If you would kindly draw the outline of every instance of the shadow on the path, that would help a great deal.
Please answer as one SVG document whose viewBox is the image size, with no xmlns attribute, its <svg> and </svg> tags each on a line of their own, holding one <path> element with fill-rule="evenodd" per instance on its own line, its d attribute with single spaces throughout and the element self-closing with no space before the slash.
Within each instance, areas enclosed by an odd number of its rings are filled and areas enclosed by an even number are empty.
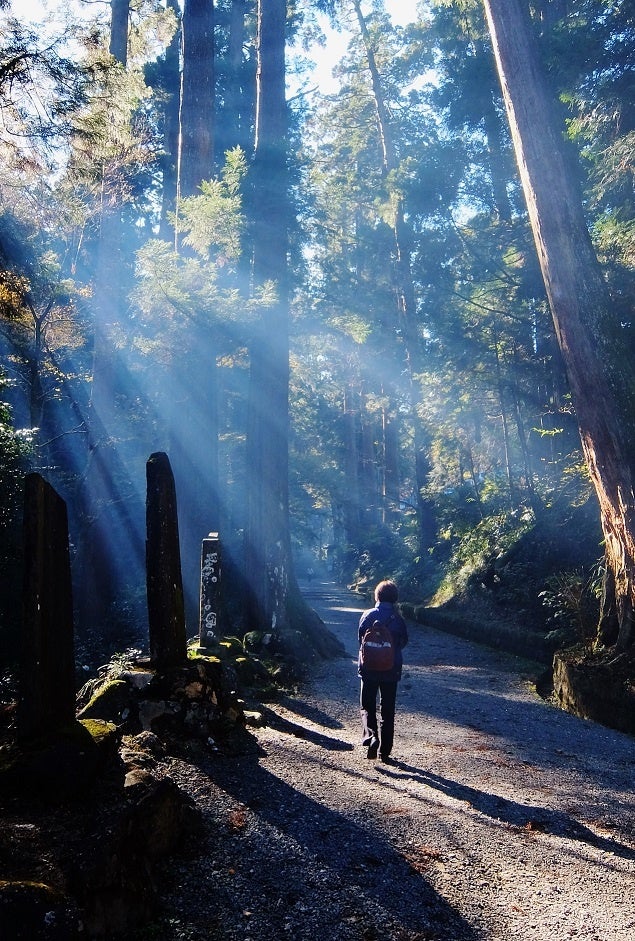
<svg viewBox="0 0 635 941">
<path fill-rule="evenodd" d="M 386 839 L 372 828 L 372 820 L 365 826 L 307 796 L 260 765 L 258 753 L 212 763 L 204 761 L 201 767 L 217 785 L 266 823 L 273 835 L 263 849 L 267 856 L 267 873 L 262 878 L 271 880 L 271 907 L 267 917 L 275 922 L 279 915 L 275 900 L 287 895 L 286 904 L 302 904 L 312 913 L 319 912 L 321 936 L 335 941 L 356 938 L 432 938 L 456 941 L 477 941 L 481 936 L 409 863 Z M 317 875 L 326 880 L 324 889 L 316 894 L 314 884 Z M 302 774 L 301 755 L 293 759 L 300 762 L 298 773 Z M 321 773 L 314 760 L 312 773 Z M 259 892 L 267 891 L 261 880 Z M 291 855 L 289 845 L 298 847 Z"/>
<path fill-rule="evenodd" d="M 520 803 L 462 784 L 429 771 L 396 760 L 389 765 L 379 766 L 378 770 L 390 777 L 403 780 L 404 777 L 437 790 L 457 800 L 464 802 L 491 819 L 517 829 L 532 832 L 541 832 L 586 843 L 595 848 L 629 860 L 635 860 L 635 850 L 613 839 L 598 835 L 565 812 L 534 805 Z"/>
<path fill-rule="evenodd" d="M 276 730 L 304 740 L 330 751 L 349 751 L 353 749 L 353 745 L 340 739 L 335 738 L 307 728 L 285 718 L 270 708 L 263 707 L 262 712 L 266 720 L 267 726 Z M 341 724 L 334 721 L 320 711 L 294 701 L 292 708 L 305 718 L 333 729 L 342 728 Z M 284 702 L 285 707 L 289 709 L 290 703 Z M 301 709 L 301 705 L 306 707 Z"/>
</svg>

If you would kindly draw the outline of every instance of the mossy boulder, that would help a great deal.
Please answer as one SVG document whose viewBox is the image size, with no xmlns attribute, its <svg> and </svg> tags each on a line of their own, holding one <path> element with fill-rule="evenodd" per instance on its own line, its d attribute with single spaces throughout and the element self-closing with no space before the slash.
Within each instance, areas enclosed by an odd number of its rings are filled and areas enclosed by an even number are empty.
<svg viewBox="0 0 635 941">
<path fill-rule="evenodd" d="M 130 691 L 131 685 L 125 680 L 121 678 L 110 678 L 104 681 L 102 685 L 98 686 L 87 705 L 82 708 L 78 714 L 79 719 L 98 719 L 117 722 L 125 721 L 129 712 L 130 700 Z"/>
</svg>

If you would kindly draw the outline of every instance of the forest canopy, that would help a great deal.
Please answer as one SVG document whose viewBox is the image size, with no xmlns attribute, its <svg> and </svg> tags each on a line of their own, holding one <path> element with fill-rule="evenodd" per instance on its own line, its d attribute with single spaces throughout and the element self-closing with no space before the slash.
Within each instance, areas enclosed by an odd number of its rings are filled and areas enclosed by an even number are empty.
<svg viewBox="0 0 635 941">
<path fill-rule="evenodd" d="M 189 633 L 197 631 L 200 545 L 208 531 L 220 532 L 228 573 L 227 618 L 234 633 L 289 626 L 299 615 L 298 578 L 311 566 L 362 589 L 390 573 L 412 605 L 454 604 L 468 594 L 543 633 L 561 631 L 558 642 L 630 648 L 635 600 L 635 502 L 632 479 L 635 386 L 632 381 L 635 218 L 633 192 L 635 3 L 580 0 L 496 3 L 477 0 L 419 0 L 410 23 L 395 26 L 383 0 L 115 0 L 50 4 L 25 25 L 15 3 L 0 3 L 0 489 L 2 634 L 11 652 L 17 617 L 22 474 L 35 469 L 52 483 L 69 505 L 77 631 L 91 651 L 144 643 L 144 467 L 151 452 L 166 451 L 175 471 Z M 546 111 L 528 133 L 522 126 L 523 97 L 508 81 L 506 53 L 540 75 Z M 324 90 L 314 69 L 329 35 L 347 46 Z M 570 226 L 555 252 L 544 224 L 550 200 Z M 545 127 L 562 177 L 547 176 L 548 156 L 530 162 Z"/>
</svg>

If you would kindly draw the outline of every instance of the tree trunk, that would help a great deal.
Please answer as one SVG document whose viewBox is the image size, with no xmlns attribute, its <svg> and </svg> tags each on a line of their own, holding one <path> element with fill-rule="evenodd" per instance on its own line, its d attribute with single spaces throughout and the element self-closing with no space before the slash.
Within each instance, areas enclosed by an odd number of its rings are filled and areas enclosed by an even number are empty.
<svg viewBox="0 0 635 941">
<path fill-rule="evenodd" d="M 390 526 L 394 525 L 398 520 L 400 513 L 399 460 L 399 425 L 397 416 L 384 409 L 382 413 L 383 440 L 384 448 L 383 475 L 383 522 Z"/>
<path fill-rule="evenodd" d="M 359 537 L 360 515 L 360 502 L 358 468 L 359 462 L 358 436 L 357 431 L 359 419 L 359 411 L 355 400 L 357 396 L 349 384 L 344 392 L 343 436 L 344 452 L 343 467 L 345 486 L 345 491 L 342 497 L 343 515 L 343 527 L 347 545 L 356 545 Z"/>
<path fill-rule="evenodd" d="M 91 395 L 88 411 L 88 453 L 83 477 L 79 482 L 77 498 L 82 524 L 75 561 L 78 605 L 83 623 L 111 632 L 113 607 L 121 598 L 124 587 L 133 583 L 143 571 L 142 505 L 133 485 L 129 469 L 116 446 L 122 416 L 117 410 L 118 396 L 126 382 L 119 354 L 112 339 L 126 327 L 121 320 L 123 306 L 125 261 L 122 250 L 122 218 L 115 178 L 117 171 L 107 160 L 102 168 L 100 222 L 94 289 L 94 314 L 95 320 Z M 113 0 L 110 40 L 110 52 L 125 69 L 128 34 L 129 0 Z"/>
<path fill-rule="evenodd" d="M 428 437 L 417 412 L 422 393 L 418 376 L 423 372 L 422 353 L 419 337 L 416 310 L 416 298 L 411 267 L 412 232 L 407 221 L 403 199 L 399 194 L 393 194 L 394 212 L 392 225 L 395 244 L 395 282 L 399 322 L 404 342 L 410 389 L 410 400 L 415 442 L 415 471 L 419 544 L 419 554 L 422 558 L 433 544 L 436 537 L 436 525 L 432 505 L 424 496 L 430 468 L 427 452 Z M 385 177 L 398 166 L 389 117 L 385 102 L 372 42 L 361 9 L 360 0 L 354 0 L 354 8 L 362 37 L 371 78 L 377 125 L 382 153 L 383 170 Z"/>
<path fill-rule="evenodd" d="M 375 431 L 374 416 L 369 413 L 366 403 L 366 396 L 364 392 L 361 397 L 360 425 L 359 464 L 360 500 L 360 515 L 362 524 L 365 529 L 376 526 L 379 521 L 379 510 L 380 498 L 377 473 L 377 457 L 374 445 L 376 436 Z"/>
<path fill-rule="evenodd" d="M 633 461 L 635 437 L 633 433 L 632 368 L 629 356 L 619 354 L 619 325 L 614 323 L 610 302 L 585 222 L 582 201 L 574 173 L 568 164 L 562 130 L 555 117 L 555 100 L 548 92 L 526 8 L 517 0 L 484 0 L 485 8 L 528 211 L 556 331 L 568 375 L 586 462 L 599 500 L 607 566 L 614 589 L 618 647 L 625 648 L 633 643 L 633 613 L 635 605 L 635 503 Z M 610 627 L 604 621 L 597 639 L 601 645 L 614 640 Z"/>
<path fill-rule="evenodd" d="M 487 142 L 493 201 L 496 213 L 500 222 L 510 222 L 512 218 L 512 211 L 507 190 L 507 185 L 509 173 L 512 169 L 511 162 L 503 151 L 502 140 L 502 120 L 496 107 L 492 92 L 487 98 L 485 103 L 484 124 Z M 490 55 L 489 50 L 483 51 L 479 42 L 479 54 L 486 54 Z"/>
<path fill-rule="evenodd" d="M 179 358 L 172 367 L 175 373 L 171 389 L 184 389 L 181 402 L 170 410 L 170 458 L 179 491 L 179 518 L 187 622 L 197 621 L 199 608 L 199 572 L 201 541 L 211 529 L 223 534 L 219 512 L 218 375 L 213 331 L 197 324 L 197 317 L 193 316 L 186 326 L 181 345 L 187 356 L 187 379 L 183 374 L 183 361 Z M 177 217 L 179 199 L 199 195 L 201 182 L 213 178 L 215 129 L 214 112 L 215 82 L 214 53 L 214 0 L 185 0 L 182 22 L 182 82 L 180 104 L 180 137 L 177 188 Z M 182 252 L 188 251 L 179 243 L 178 220 L 175 242 Z"/>
<path fill-rule="evenodd" d="M 247 458 L 248 472 L 248 519 L 245 550 L 246 573 L 251 592 L 246 611 L 249 629 L 259 627 L 268 631 L 286 627 L 288 622 L 288 599 L 292 576 L 289 524 L 288 479 L 288 393 L 289 385 L 288 274 L 287 266 L 289 209 L 287 162 L 287 110 L 285 88 L 286 0 L 260 0 L 258 10 L 257 118 L 252 180 L 255 206 L 252 220 L 254 285 L 274 282 L 277 297 L 274 303 L 263 311 L 255 327 L 250 350 L 250 377 Z"/>
<path fill-rule="evenodd" d="M 223 151 L 239 146 L 246 154 L 249 150 L 250 134 L 254 119 L 253 70 L 253 60 L 245 60 L 245 48 L 252 48 L 247 43 L 245 20 L 248 5 L 247 0 L 233 0 L 230 15 L 227 62 L 228 79 L 222 118 L 219 127 L 219 135 L 222 139 Z"/>
<path fill-rule="evenodd" d="M 174 230 L 168 216 L 176 207 L 177 179 L 177 169 L 179 146 L 180 94 L 180 57 L 181 35 L 180 21 L 181 15 L 178 0 L 168 0 L 167 7 L 173 11 L 179 25 L 165 54 L 164 66 L 162 71 L 165 100 L 163 107 L 164 137 L 163 141 L 164 152 L 161 157 L 162 175 L 162 195 L 160 229 L 160 237 L 168 242 L 174 240 Z"/>
<path fill-rule="evenodd" d="M 185 0 L 182 24 L 182 48 L 183 60 L 180 135 L 181 139 L 179 159 L 178 188 L 179 198 L 195 195 L 202 180 L 210 179 L 213 174 L 214 146 L 213 138 L 214 80 L 214 0 Z"/>
<path fill-rule="evenodd" d="M 127 62 L 128 23 L 129 17 L 130 0 L 111 0 L 111 23 L 109 51 L 114 58 L 125 67 Z"/>
</svg>

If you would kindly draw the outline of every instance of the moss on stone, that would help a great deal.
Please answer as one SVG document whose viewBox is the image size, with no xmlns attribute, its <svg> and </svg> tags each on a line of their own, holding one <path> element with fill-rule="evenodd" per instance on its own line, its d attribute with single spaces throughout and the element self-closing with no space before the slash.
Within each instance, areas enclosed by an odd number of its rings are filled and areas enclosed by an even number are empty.
<svg viewBox="0 0 635 941">
<path fill-rule="evenodd" d="M 106 681 L 98 688 L 88 703 L 81 711 L 79 715 L 82 719 L 92 718 L 97 719 L 110 720 L 114 714 L 121 714 L 129 704 L 130 692 L 129 684 L 123 680 L 114 678 Z"/>
</svg>

